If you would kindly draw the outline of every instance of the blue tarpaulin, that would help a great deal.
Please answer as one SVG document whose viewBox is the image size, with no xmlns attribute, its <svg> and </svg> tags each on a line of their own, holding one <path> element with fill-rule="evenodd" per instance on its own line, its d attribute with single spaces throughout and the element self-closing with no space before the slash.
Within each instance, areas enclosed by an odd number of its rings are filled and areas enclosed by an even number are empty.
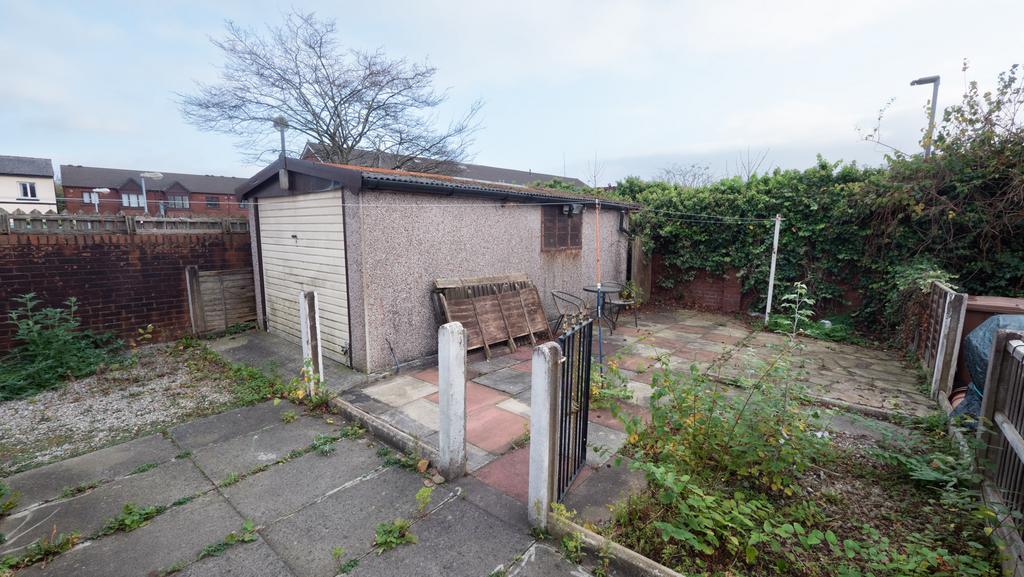
<svg viewBox="0 0 1024 577">
<path fill-rule="evenodd" d="M 985 321 L 968 334 L 963 343 L 963 351 L 965 363 L 971 379 L 971 383 L 964 399 L 951 414 L 951 418 L 961 416 L 974 417 L 967 422 L 975 421 L 980 413 L 981 403 L 989 363 L 993 344 L 996 333 L 1001 329 L 1024 330 L 1024 315 L 995 315 Z M 968 427 L 973 428 L 973 423 L 969 423 Z"/>
</svg>

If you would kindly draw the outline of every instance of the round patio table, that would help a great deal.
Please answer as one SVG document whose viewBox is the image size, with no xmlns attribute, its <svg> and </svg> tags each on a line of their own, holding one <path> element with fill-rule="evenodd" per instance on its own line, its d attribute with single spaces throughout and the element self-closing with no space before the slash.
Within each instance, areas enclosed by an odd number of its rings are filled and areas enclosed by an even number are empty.
<svg viewBox="0 0 1024 577">
<path fill-rule="evenodd" d="M 603 342 L 602 319 L 608 322 L 614 331 L 614 321 L 604 313 L 604 302 L 606 294 L 617 294 L 620 290 L 620 286 L 613 284 L 603 284 L 599 283 L 595 285 L 587 285 L 582 288 L 586 292 L 595 293 L 597 296 L 597 312 L 596 316 L 598 331 L 598 345 L 599 369 L 603 374 Z"/>
</svg>

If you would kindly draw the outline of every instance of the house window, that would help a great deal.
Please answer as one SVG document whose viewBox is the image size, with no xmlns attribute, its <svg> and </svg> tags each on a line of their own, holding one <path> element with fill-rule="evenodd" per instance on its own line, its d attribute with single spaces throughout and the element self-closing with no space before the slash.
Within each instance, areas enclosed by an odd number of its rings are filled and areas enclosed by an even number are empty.
<svg viewBox="0 0 1024 577">
<path fill-rule="evenodd" d="M 216 196 L 212 196 L 208 195 L 206 198 L 206 207 L 214 209 L 219 208 L 220 204 L 220 199 Z"/>
<path fill-rule="evenodd" d="M 242 210 L 248 210 L 250 207 L 250 201 L 249 201 L 244 200 L 239 202 L 239 208 Z"/>
<path fill-rule="evenodd" d="M 144 204 L 143 197 L 141 193 L 126 193 L 122 192 L 122 207 L 141 208 Z"/>
<path fill-rule="evenodd" d="M 186 195 L 169 195 L 166 206 L 171 209 L 189 209 L 189 197 Z"/>
<path fill-rule="evenodd" d="M 99 201 L 99 193 L 94 191 L 83 191 L 82 196 L 82 202 L 85 204 L 97 204 Z"/>
<path fill-rule="evenodd" d="M 19 182 L 20 195 L 19 198 L 23 200 L 38 200 L 35 183 L 33 182 Z"/>
<path fill-rule="evenodd" d="M 582 205 L 553 205 L 542 207 L 542 250 L 578 249 L 582 247 L 581 231 L 582 227 Z"/>
</svg>

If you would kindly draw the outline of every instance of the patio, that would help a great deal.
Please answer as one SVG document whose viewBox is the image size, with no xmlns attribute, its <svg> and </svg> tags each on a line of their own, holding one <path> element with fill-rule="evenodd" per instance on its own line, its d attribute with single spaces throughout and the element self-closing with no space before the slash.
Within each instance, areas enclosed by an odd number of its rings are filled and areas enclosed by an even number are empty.
<svg viewBox="0 0 1024 577">
<path fill-rule="evenodd" d="M 627 377 L 633 399 L 621 407 L 635 414 L 645 415 L 652 390 L 650 385 L 654 364 L 665 363 L 673 369 L 688 370 L 692 364 L 714 378 L 733 383 L 752 377 L 779 358 L 789 339 L 783 335 L 755 331 L 734 317 L 688 310 L 664 309 L 641 314 L 638 328 L 622 326 L 610 336 L 605 329 L 601 346 L 607 362 L 615 362 Z M 516 352 L 485 360 L 480 352 L 470 353 L 467 363 L 467 434 L 468 468 L 472 475 L 522 502 L 526 502 L 531 364 L 532 348 L 523 346 Z M 794 378 L 806 385 L 814 399 L 824 405 L 877 417 L 925 415 L 936 410 L 933 402 L 918 390 L 918 375 L 893 352 L 799 337 L 790 355 Z M 349 389 L 340 394 L 343 399 L 384 420 L 430 446 L 437 448 L 439 421 L 436 368 L 430 368 Z M 632 476 L 621 468 L 606 466 L 625 441 L 621 425 L 608 411 L 591 409 L 588 442 L 588 465 L 579 476 L 567 502 L 573 504 L 572 495 L 623 491 Z M 588 506 L 586 499 L 577 503 L 580 509 Z"/>
</svg>

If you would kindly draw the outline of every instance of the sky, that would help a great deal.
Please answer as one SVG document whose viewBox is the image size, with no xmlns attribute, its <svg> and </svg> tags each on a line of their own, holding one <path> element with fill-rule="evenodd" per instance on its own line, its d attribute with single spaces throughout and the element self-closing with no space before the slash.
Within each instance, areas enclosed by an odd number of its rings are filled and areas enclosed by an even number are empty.
<svg viewBox="0 0 1024 577">
<path fill-rule="evenodd" d="M 262 167 L 247 162 L 232 136 L 201 132 L 182 119 L 177 95 L 192 92 L 196 82 L 215 82 L 223 59 L 209 39 L 222 36 L 226 20 L 257 29 L 277 22 L 292 8 L 337 20 L 341 44 L 358 49 L 383 49 L 387 54 L 437 66 L 436 85 L 450 96 L 439 112 L 442 121 L 462 115 L 475 99 L 485 102 L 471 160 L 482 164 L 572 176 L 603 185 L 633 174 L 649 179 L 670 165 L 706 164 L 718 176 L 736 174 L 744 158 L 766 156 L 762 168 L 805 168 L 820 154 L 829 159 L 879 165 L 888 149 L 863 139 L 876 126 L 879 110 L 889 104 L 880 126 L 882 141 L 905 152 L 918 151 L 931 87 L 909 87 L 912 78 L 941 74 L 939 108 L 960 100 L 969 79 L 991 87 L 998 73 L 1024 59 L 1024 43 L 1018 27 L 1024 19 L 1024 1 L 928 2 L 904 0 L 818 1 L 545 1 L 487 2 L 464 0 L 391 2 L 243 0 L 91 2 L 0 0 L 0 154 L 48 157 L 59 163 L 249 177 Z"/>
</svg>

